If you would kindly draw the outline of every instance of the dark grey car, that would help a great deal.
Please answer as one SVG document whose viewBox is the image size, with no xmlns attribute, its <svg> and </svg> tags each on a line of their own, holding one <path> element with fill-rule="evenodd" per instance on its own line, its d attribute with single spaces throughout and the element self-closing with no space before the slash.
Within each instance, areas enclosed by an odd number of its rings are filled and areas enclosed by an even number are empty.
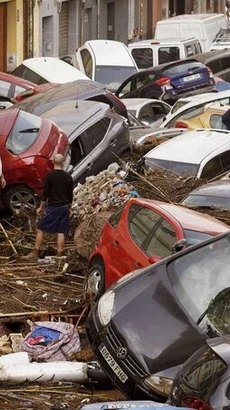
<svg viewBox="0 0 230 410">
<path fill-rule="evenodd" d="M 107 104 L 91 101 L 79 100 L 78 102 L 72 101 L 63 102 L 40 115 L 55 122 L 65 133 L 68 137 L 71 144 L 71 155 L 72 175 L 75 185 L 79 182 L 84 182 L 86 177 L 91 175 L 95 175 L 99 172 L 107 167 L 110 163 L 115 162 L 122 153 L 130 148 L 130 139 L 128 122 L 113 110 Z"/>
</svg>

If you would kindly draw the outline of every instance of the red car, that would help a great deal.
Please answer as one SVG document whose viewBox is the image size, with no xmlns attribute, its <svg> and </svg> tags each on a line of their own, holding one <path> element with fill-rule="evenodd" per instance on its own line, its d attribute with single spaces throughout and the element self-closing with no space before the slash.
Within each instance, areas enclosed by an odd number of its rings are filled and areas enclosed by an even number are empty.
<svg viewBox="0 0 230 410">
<path fill-rule="evenodd" d="M 15 99 L 16 101 L 20 101 L 27 97 L 41 92 L 54 87 L 55 84 L 48 83 L 40 85 L 34 83 L 24 79 L 4 72 L 0 72 L 0 97 L 4 97 L 10 100 Z"/>
<path fill-rule="evenodd" d="M 57 153 L 62 153 L 66 158 L 66 167 L 68 167 L 70 162 L 69 147 L 69 142 L 67 136 L 51 121 L 34 115 L 15 108 L 0 111 L 0 153 L 2 161 L 3 171 L 6 181 L 6 186 L 1 193 L 2 205 L 13 211 L 19 210 L 24 204 L 24 207 L 36 206 L 36 195 L 40 194 L 42 190 L 45 175 L 53 169 L 52 157 Z"/>
<path fill-rule="evenodd" d="M 86 291 L 94 300 L 98 299 L 107 287 L 129 272 L 145 267 L 162 259 L 181 249 L 185 246 L 189 246 L 213 236 L 229 230 L 228 226 L 209 216 L 189 209 L 185 207 L 157 201 L 137 198 L 138 199 L 130 199 L 125 205 L 123 209 L 113 214 L 105 224 L 100 235 L 98 242 L 90 257 L 89 265 L 89 269 L 86 281 Z"/>
</svg>

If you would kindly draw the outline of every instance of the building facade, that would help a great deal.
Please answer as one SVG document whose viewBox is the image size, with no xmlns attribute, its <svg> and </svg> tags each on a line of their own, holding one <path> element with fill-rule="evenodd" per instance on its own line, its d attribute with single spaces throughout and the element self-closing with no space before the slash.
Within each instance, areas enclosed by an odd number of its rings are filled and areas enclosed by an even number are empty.
<svg viewBox="0 0 230 410">
<path fill-rule="evenodd" d="M 10 72 L 26 58 L 40 56 L 62 56 L 73 53 L 88 39 L 109 39 L 127 43 L 132 39 L 133 29 L 137 27 L 143 34 L 143 38 L 153 38 L 157 21 L 174 15 L 187 13 L 220 12 L 225 12 L 225 0 L 220 0 L 0 0 L 0 70 Z"/>
</svg>

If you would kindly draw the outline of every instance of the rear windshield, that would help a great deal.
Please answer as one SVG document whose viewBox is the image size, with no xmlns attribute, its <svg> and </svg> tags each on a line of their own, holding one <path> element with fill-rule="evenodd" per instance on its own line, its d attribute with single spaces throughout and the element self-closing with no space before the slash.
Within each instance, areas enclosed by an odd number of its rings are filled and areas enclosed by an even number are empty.
<svg viewBox="0 0 230 410">
<path fill-rule="evenodd" d="M 172 76 L 175 75 L 186 72 L 189 70 L 196 68 L 200 68 L 204 67 L 202 63 L 193 61 L 195 62 L 191 62 L 180 64 L 174 65 L 163 70 L 162 74 L 167 76 L 168 75 Z"/>
<path fill-rule="evenodd" d="M 113 92 L 116 92 L 121 83 L 130 76 L 136 73 L 137 71 L 135 67 L 115 66 L 96 66 L 95 75 L 95 81 L 105 85 L 107 89 Z"/>
<path fill-rule="evenodd" d="M 32 114 L 23 111 L 19 111 L 16 121 L 7 139 L 6 144 L 6 148 L 11 152 L 15 154 L 19 154 L 27 150 L 31 146 L 33 145 L 37 138 L 42 124 L 42 119 Z"/>
<path fill-rule="evenodd" d="M 148 169 L 166 169 L 172 172 L 176 173 L 180 175 L 184 174 L 193 175 L 197 175 L 199 168 L 200 167 L 196 164 L 187 163 L 170 161 L 171 160 L 163 160 L 147 157 L 145 159 L 145 167 Z"/>
</svg>

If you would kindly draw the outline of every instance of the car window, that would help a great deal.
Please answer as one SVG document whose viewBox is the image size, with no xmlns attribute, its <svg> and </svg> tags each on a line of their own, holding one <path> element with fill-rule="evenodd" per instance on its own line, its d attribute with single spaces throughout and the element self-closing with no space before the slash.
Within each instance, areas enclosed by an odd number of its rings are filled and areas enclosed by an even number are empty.
<svg viewBox="0 0 230 410">
<path fill-rule="evenodd" d="M 217 156 L 208 161 L 207 163 L 204 167 L 201 174 L 200 178 L 203 178 L 208 180 L 218 175 L 222 172 L 222 168 L 219 155 Z"/>
<path fill-rule="evenodd" d="M 147 255 L 158 255 L 162 257 L 166 257 L 170 255 L 172 252 L 172 248 L 176 241 L 176 233 L 172 226 L 165 220 L 163 220 L 159 227 L 156 230 L 150 240 L 146 248 L 146 251 Z"/>
<path fill-rule="evenodd" d="M 119 87 L 123 82 L 126 79 L 137 72 L 135 67 L 117 66 L 101 66 L 97 65 L 95 68 L 95 81 L 105 85 L 107 89 L 108 89 L 113 92 L 116 92 Z"/>
<path fill-rule="evenodd" d="M 230 150 L 227 151 L 222 153 L 221 153 L 219 157 L 222 165 L 223 172 L 225 172 L 229 170 L 230 170 Z"/>
<path fill-rule="evenodd" d="M 187 242 L 187 246 L 195 245 L 196 244 L 207 239 L 211 238 L 212 236 L 212 235 L 205 233 L 202 232 L 185 229 L 184 228 L 184 232 Z"/>
<path fill-rule="evenodd" d="M 38 85 L 46 83 L 48 83 L 48 81 L 44 78 L 32 70 L 28 69 L 24 72 L 23 77 L 25 79 Z"/>
<path fill-rule="evenodd" d="M 136 211 L 136 207 L 131 206 L 129 213 L 128 221 L 129 231 L 133 239 L 137 244 L 140 248 L 144 249 L 144 243 L 149 235 L 153 229 L 159 223 L 162 218 L 157 214 L 150 209 L 146 207 L 142 207 L 137 210 Z"/>
<path fill-rule="evenodd" d="M 27 150 L 31 146 L 33 145 L 37 138 L 42 124 L 42 119 L 32 114 L 22 111 L 20 111 L 18 115 L 15 123 L 7 139 L 6 144 L 6 148 L 11 152 L 15 154 L 21 153 Z"/>
<path fill-rule="evenodd" d="M 179 60 L 180 58 L 180 52 L 179 47 L 159 47 L 158 52 L 158 58 L 159 64 L 162 64 L 167 63 L 171 61 Z"/>
<path fill-rule="evenodd" d="M 185 53 L 186 57 L 189 57 L 195 54 L 195 51 L 192 44 L 188 45 L 186 45 L 185 49 Z"/>
<path fill-rule="evenodd" d="M 12 85 L 8 82 L 0 80 L 0 96 L 8 97 L 9 89 L 10 91 L 10 85 Z"/>
<path fill-rule="evenodd" d="M 194 354 L 192 355 L 190 359 L 186 361 L 186 364 L 182 370 L 183 374 L 183 381 L 187 387 L 187 394 L 190 395 L 194 391 L 205 394 L 206 400 L 208 403 L 211 395 L 215 389 L 219 385 L 220 377 L 223 375 L 227 368 L 226 364 L 216 355 L 212 349 L 205 345 Z M 188 388 L 192 389 L 191 390 L 190 394 L 188 394 Z M 189 406 L 189 402 L 185 403 Z"/>
<path fill-rule="evenodd" d="M 123 212 L 124 207 L 122 207 L 114 213 L 109 219 L 110 220 L 108 220 L 111 225 L 115 228 L 118 226 L 121 216 Z"/>
<path fill-rule="evenodd" d="M 84 49 L 80 51 L 81 56 L 83 65 L 84 66 L 85 74 L 90 78 L 92 78 L 93 74 L 93 65 L 92 58 L 88 50 L 86 49 Z"/>
<path fill-rule="evenodd" d="M 105 117 L 100 120 L 96 122 L 87 129 L 81 134 L 82 141 L 84 145 L 86 148 L 87 152 L 90 152 L 102 141 L 106 134 L 108 130 L 111 120 L 107 117 Z"/>
<path fill-rule="evenodd" d="M 156 159 L 158 158 L 152 158 L 147 154 L 145 158 L 145 164 L 146 168 L 155 169 L 161 169 L 168 170 L 175 173 L 180 175 L 184 174 L 191 175 L 197 175 L 199 169 L 199 165 L 197 164 L 190 163 L 186 163 L 175 161 Z"/>
<path fill-rule="evenodd" d="M 214 114 L 210 116 L 210 127 L 213 128 L 219 129 L 223 128 L 222 117 L 222 115 L 218 114 Z"/>
<path fill-rule="evenodd" d="M 153 50 L 150 48 L 135 48 L 131 50 L 131 53 L 138 67 L 138 68 L 143 69 L 149 68 L 153 66 Z"/>
<path fill-rule="evenodd" d="M 77 164 L 79 164 L 81 161 L 86 155 L 82 145 L 81 138 L 82 137 L 81 135 L 76 138 L 75 138 L 71 144 L 71 163 L 69 164 L 73 165 L 73 169 Z"/>
<path fill-rule="evenodd" d="M 230 65 L 230 57 L 228 56 L 224 56 L 226 57 L 222 57 L 220 60 L 222 67 L 223 71 L 225 69 L 229 69 Z"/>
<path fill-rule="evenodd" d="M 16 85 L 15 88 L 14 96 L 15 96 L 20 93 L 24 92 L 26 89 L 23 87 Z"/>
</svg>

